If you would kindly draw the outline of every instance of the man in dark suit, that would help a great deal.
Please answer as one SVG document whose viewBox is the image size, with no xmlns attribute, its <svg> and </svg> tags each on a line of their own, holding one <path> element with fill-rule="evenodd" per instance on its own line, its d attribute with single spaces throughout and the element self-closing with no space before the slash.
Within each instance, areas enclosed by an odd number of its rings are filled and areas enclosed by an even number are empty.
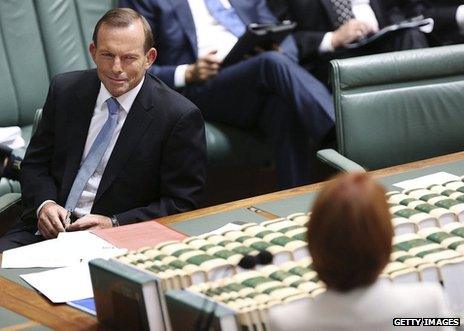
<svg viewBox="0 0 464 331">
<path fill-rule="evenodd" d="M 300 63 L 324 82 L 328 82 L 329 61 L 336 58 L 344 58 L 393 51 L 427 47 L 426 37 L 418 30 L 412 29 L 397 31 L 371 44 L 352 50 L 344 49 L 344 45 L 357 41 L 382 28 L 406 18 L 392 2 L 387 4 L 382 0 L 272 0 L 268 0 L 270 7 L 280 19 L 290 19 L 297 23 L 297 29 L 294 34 L 300 53 Z"/>
<path fill-rule="evenodd" d="M 146 17 L 155 32 L 160 52 L 156 63 L 150 70 L 167 84 L 178 89 L 199 107 L 207 120 L 221 122 L 244 129 L 259 127 L 266 135 L 274 148 L 279 185 L 282 188 L 305 184 L 310 181 L 310 138 L 320 143 L 334 126 L 334 113 L 331 97 L 326 88 L 297 64 L 297 50 L 292 38 L 285 39 L 278 51 L 263 52 L 239 63 L 221 68 L 222 60 L 244 32 L 247 24 L 276 22 L 276 18 L 271 14 L 264 0 L 188 0 L 122 0 L 119 5 L 131 7 Z"/>
<path fill-rule="evenodd" d="M 0 251 L 17 246 L 56 237 L 59 232 L 111 227 L 145 220 L 194 209 L 197 205 L 204 183 L 206 159 L 204 125 L 200 111 L 189 101 L 146 72 L 156 58 L 149 24 L 137 13 L 129 9 L 116 9 L 106 13 L 97 24 L 89 50 L 98 69 L 94 70 L 72 72 L 56 76 L 53 80 L 43 110 L 43 116 L 26 152 L 21 171 L 21 182 L 24 206 L 21 222 L 0 240 Z M 69 219 L 75 217 L 76 221 L 69 225 Z"/>
<path fill-rule="evenodd" d="M 442 45 L 462 43 L 464 42 L 464 1 L 460 0 L 397 0 L 400 2 L 402 10 L 409 16 L 423 15 L 425 17 L 430 17 L 434 19 L 435 24 L 432 34 L 431 42 L 436 45 Z"/>
</svg>

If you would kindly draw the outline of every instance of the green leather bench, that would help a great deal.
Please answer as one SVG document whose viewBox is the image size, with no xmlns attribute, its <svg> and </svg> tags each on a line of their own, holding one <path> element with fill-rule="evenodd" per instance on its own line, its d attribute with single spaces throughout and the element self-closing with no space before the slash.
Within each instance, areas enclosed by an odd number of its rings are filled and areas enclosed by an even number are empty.
<svg viewBox="0 0 464 331">
<path fill-rule="evenodd" d="M 318 158 L 341 170 L 373 170 L 464 150 L 464 45 L 425 49 L 390 53 L 332 61 L 332 80 L 335 103 L 338 150 L 324 150 L 318 152 Z"/>
<path fill-rule="evenodd" d="M 95 23 L 106 11 L 116 5 L 117 0 L 1 0 L 0 6 L 0 126 L 20 125 L 23 137 L 29 142 L 35 110 L 43 106 L 51 78 L 56 74 L 69 71 L 92 68 L 94 65 L 87 49 L 91 39 Z M 207 123 L 206 128 L 209 168 L 242 166 L 243 167 L 255 167 L 271 163 L 271 152 L 261 136 L 215 123 Z M 20 192 L 18 183 L 6 183 L 4 179 L 0 186 L 0 195 L 11 191 Z M 19 155 L 24 155 L 24 148 L 15 152 Z"/>
</svg>

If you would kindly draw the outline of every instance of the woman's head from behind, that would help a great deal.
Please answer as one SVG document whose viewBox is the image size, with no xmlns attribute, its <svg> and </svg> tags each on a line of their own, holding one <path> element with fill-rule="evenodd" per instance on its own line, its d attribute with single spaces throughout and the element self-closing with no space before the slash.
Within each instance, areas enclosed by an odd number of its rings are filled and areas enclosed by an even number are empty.
<svg viewBox="0 0 464 331">
<path fill-rule="evenodd" d="M 350 173 L 338 176 L 324 187 L 316 200 L 308 227 L 308 245 L 315 269 L 328 288 L 343 292 L 359 287 L 372 284 L 388 262 L 391 250 L 393 231 L 384 189 L 365 173 Z"/>
</svg>

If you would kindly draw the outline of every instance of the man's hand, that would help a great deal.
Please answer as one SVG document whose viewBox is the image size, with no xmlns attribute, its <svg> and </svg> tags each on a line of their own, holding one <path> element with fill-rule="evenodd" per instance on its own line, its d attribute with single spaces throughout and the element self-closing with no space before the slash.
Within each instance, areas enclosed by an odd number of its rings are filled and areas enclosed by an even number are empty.
<svg viewBox="0 0 464 331">
<path fill-rule="evenodd" d="M 216 55 L 217 51 L 214 50 L 202 57 L 198 58 L 197 62 L 189 65 L 185 73 L 185 80 L 187 84 L 194 83 L 203 82 L 215 76 L 220 68 L 220 63 L 217 59 Z"/>
<path fill-rule="evenodd" d="M 65 232 L 64 225 L 63 225 L 67 216 L 67 210 L 54 202 L 47 202 L 40 210 L 38 218 L 38 228 L 43 237 L 47 239 L 56 238 L 59 232 Z"/>
<path fill-rule="evenodd" d="M 374 32 L 372 27 L 364 22 L 355 19 L 351 19 L 333 32 L 332 41 L 332 45 L 334 49 L 339 48 L 354 41 L 364 37 L 369 33 Z"/>
<path fill-rule="evenodd" d="M 76 231 L 96 229 L 110 228 L 112 227 L 112 223 L 110 218 L 102 215 L 89 214 L 80 218 L 66 228 L 67 231 Z"/>
</svg>

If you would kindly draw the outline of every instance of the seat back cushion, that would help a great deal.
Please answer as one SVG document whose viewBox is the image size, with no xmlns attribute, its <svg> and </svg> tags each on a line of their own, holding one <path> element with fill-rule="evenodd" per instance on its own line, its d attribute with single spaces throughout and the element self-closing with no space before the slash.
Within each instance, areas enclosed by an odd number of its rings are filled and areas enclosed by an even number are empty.
<svg viewBox="0 0 464 331">
<path fill-rule="evenodd" d="M 369 169 L 375 169 L 459 151 L 464 147 L 464 52 L 464 45 L 383 54 L 366 57 L 332 61 L 337 133 L 339 151 L 345 156 Z"/>
</svg>

